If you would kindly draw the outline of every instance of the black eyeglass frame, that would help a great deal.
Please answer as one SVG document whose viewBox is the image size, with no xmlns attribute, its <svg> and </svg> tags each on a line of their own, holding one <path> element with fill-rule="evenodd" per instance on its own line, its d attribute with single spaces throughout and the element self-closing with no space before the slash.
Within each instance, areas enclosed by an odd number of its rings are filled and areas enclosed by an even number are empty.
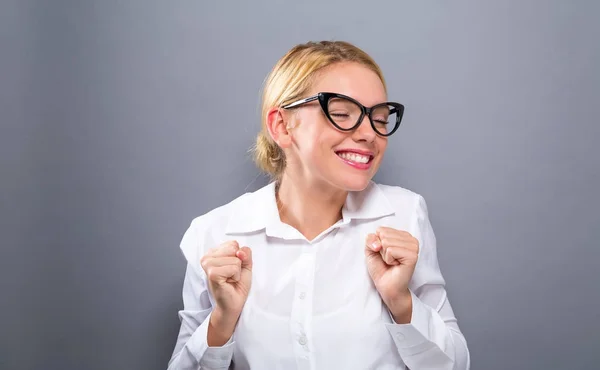
<svg viewBox="0 0 600 370">
<path fill-rule="evenodd" d="M 377 104 L 371 107 L 367 107 L 363 105 L 356 100 L 348 96 L 341 94 L 329 92 L 321 92 L 317 94 L 282 106 L 283 109 L 291 109 L 313 101 L 318 100 L 322 110 L 328 119 L 338 130 L 347 132 L 352 131 L 359 127 L 366 115 L 369 119 L 372 129 L 379 135 L 385 137 L 391 136 L 400 126 L 404 111 L 404 105 L 396 102 L 386 102 Z M 356 124 L 350 128 L 343 128 L 336 124 L 335 122 L 328 112 L 328 102 L 333 98 L 340 98 L 348 100 L 356 104 L 361 110 L 361 114 Z M 385 134 L 378 131 L 371 116 L 372 112 L 376 109 L 383 106 L 392 106 L 397 110 L 391 113 L 397 113 L 395 126 L 392 130 Z"/>
</svg>

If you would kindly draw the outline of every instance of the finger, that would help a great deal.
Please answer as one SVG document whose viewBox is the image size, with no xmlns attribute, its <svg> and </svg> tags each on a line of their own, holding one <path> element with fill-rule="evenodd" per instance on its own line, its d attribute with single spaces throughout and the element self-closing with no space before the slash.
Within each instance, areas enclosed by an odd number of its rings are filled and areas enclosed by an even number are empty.
<svg viewBox="0 0 600 370">
<path fill-rule="evenodd" d="M 252 259 L 252 251 L 249 247 L 245 246 L 244 245 L 236 254 L 236 255 L 241 261 L 241 267 L 243 268 L 252 269 L 253 262 Z"/>
<path fill-rule="evenodd" d="M 378 236 L 375 234 L 371 233 L 367 235 L 365 242 L 366 246 L 370 251 L 374 252 L 378 252 L 381 250 L 382 246 L 381 242 Z"/>
<path fill-rule="evenodd" d="M 239 250 L 239 245 L 237 241 L 227 241 L 229 242 L 222 243 L 211 255 L 212 257 L 231 256 L 235 256 L 237 251 Z"/>
<path fill-rule="evenodd" d="M 386 264 L 391 265 L 398 265 L 401 263 L 392 257 L 391 256 L 390 258 L 387 251 L 394 247 L 387 247 L 382 245 L 382 247 L 379 253 Z"/>
<path fill-rule="evenodd" d="M 236 241 L 229 241 L 219 245 L 219 246 L 214 248 L 210 248 L 207 253 L 202 256 L 200 261 L 202 266 L 204 267 L 208 260 L 214 258 L 223 257 L 227 256 L 234 257 L 237 250 L 238 244 Z"/>
<path fill-rule="evenodd" d="M 210 281 L 218 283 L 222 283 L 228 281 L 239 281 L 240 279 L 241 270 L 239 266 L 235 265 L 223 265 L 225 266 L 214 267 L 214 266 L 210 267 L 207 271 L 207 276 Z"/>
<path fill-rule="evenodd" d="M 415 252 L 401 247 L 390 247 L 385 250 L 382 256 L 383 260 L 389 265 L 406 264 L 412 264 L 416 263 L 419 255 Z"/>
<path fill-rule="evenodd" d="M 413 237 L 407 238 L 387 237 L 383 236 L 385 237 L 380 237 L 380 240 L 384 249 L 390 247 L 402 247 L 408 249 L 412 251 L 418 251 L 418 242 Z"/>
<path fill-rule="evenodd" d="M 386 239 L 381 239 L 382 247 L 380 253 L 385 262 L 390 265 L 397 265 L 401 263 L 393 258 L 388 257 L 388 249 L 403 249 L 410 253 L 418 253 L 418 248 L 412 241 L 408 241 L 403 239 Z"/>
<path fill-rule="evenodd" d="M 386 264 L 391 265 L 397 265 L 400 263 L 392 258 L 386 258 L 387 249 L 398 246 L 398 245 L 402 245 L 404 244 L 402 240 L 396 239 L 397 238 L 392 239 L 388 237 L 388 238 L 385 239 L 379 238 L 380 244 L 381 242 L 381 247 L 379 251 L 379 253 Z"/>
<path fill-rule="evenodd" d="M 238 257 L 211 257 L 209 258 L 203 259 L 201 263 L 202 267 L 205 271 L 213 267 L 219 267 L 229 265 L 233 265 L 237 266 L 241 268 L 242 262 Z"/>
<path fill-rule="evenodd" d="M 394 233 L 399 231 L 398 229 L 390 228 L 392 227 L 382 226 L 378 226 L 376 230 L 376 234 L 378 234 L 388 232 Z"/>
<path fill-rule="evenodd" d="M 377 228 L 375 233 L 381 238 L 385 237 L 406 238 L 412 238 L 412 235 L 408 232 L 404 230 L 392 229 L 394 228 L 380 226 L 382 227 Z"/>
</svg>

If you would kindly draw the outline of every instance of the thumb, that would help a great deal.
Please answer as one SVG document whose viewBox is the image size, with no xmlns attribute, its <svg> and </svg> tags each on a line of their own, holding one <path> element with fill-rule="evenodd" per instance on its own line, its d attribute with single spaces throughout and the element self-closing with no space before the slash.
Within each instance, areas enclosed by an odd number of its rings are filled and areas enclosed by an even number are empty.
<svg viewBox="0 0 600 370">
<path fill-rule="evenodd" d="M 381 242 L 379 238 L 376 234 L 371 233 L 369 234 L 368 234 L 365 241 L 366 251 L 367 251 L 372 254 L 375 253 L 379 253 L 382 247 L 382 246 Z"/>
<path fill-rule="evenodd" d="M 380 239 L 374 234 L 368 234 L 365 241 L 365 249 L 364 249 L 367 268 L 371 278 L 375 282 L 379 279 L 386 270 L 386 265 L 380 254 L 382 247 Z"/>
<path fill-rule="evenodd" d="M 240 249 L 237 254 L 240 259 L 241 259 L 242 263 L 241 267 L 242 267 L 243 270 L 245 268 L 249 270 L 252 270 L 252 264 L 253 266 L 252 257 L 252 251 L 249 247 L 245 246 L 241 248 Z"/>
</svg>

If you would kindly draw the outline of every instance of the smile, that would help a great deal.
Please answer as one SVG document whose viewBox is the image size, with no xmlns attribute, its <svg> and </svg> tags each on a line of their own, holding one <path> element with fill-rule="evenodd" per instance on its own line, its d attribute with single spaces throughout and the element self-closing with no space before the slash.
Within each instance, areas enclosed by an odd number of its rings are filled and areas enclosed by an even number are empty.
<svg viewBox="0 0 600 370">
<path fill-rule="evenodd" d="M 360 169 L 366 169 L 370 168 L 371 162 L 372 164 L 373 155 L 369 154 L 363 154 L 354 152 L 346 151 L 340 151 L 336 152 L 337 156 L 341 159 L 347 164 L 355 168 Z"/>
</svg>

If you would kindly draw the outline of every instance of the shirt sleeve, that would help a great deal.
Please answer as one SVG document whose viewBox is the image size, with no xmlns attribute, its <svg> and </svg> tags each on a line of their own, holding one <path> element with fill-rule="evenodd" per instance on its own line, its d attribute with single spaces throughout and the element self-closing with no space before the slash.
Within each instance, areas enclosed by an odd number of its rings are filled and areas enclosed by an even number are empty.
<svg viewBox="0 0 600 370">
<path fill-rule="evenodd" d="M 410 324 L 399 324 L 395 323 L 392 316 L 392 324 L 385 324 L 396 345 L 398 351 L 403 361 L 409 369 L 414 370 L 428 369 L 451 370 L 470 370 L 470 357 L 466 340 L 459 327 L 448 298 L 445 286 L 445 282 L 440 271 L 437 257 L 436 240 L 428 215 L 427 206 L 424 200 L 420 195 L 417 204 L 417 216 L 413 234 L 419 241 L 420 248 L 418 261 L 409 286 L 412 298 L 412 314 Z"/>
<path fill-rule="evenodd" d="M 207 283 L 205 275 L 199 266 L 200 261 L 195 262 L 190 260 L 188 251 L 195 248 L 198 242 L 193 225 L 186 232 L 180 244 L 188 261 L 184 279 L 182 296 L 183 300 L 183 309 L 179 311 L 179 317 L 181 324 L 175 347 L 171 358 L 168 364 L 168 370 L 215 370 L 228 369 L 232 359 L 234 342 L 232 338 L 224 345 L 220 347 L 209 347 L 207 341 L 208 326 L 212 310 L 212 304 L 209 296 Z"/>
</svg>

